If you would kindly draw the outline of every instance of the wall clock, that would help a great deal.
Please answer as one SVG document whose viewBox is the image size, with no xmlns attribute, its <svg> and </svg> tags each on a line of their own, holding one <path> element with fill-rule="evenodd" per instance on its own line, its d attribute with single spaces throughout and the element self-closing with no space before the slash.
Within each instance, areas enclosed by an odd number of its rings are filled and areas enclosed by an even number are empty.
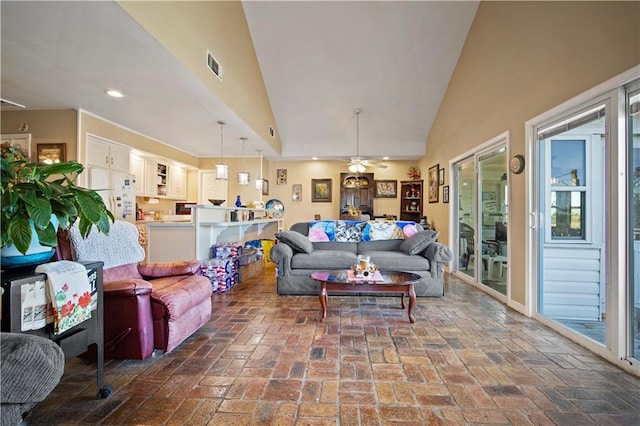
<svg viewBox="0 0 640 426">
<path fill-rule="evenodd" d="M 523 156 L 519 154 L 512 157 L 509 163 L 510 171 L 516 174 L 517 174 L 521 173 L 524 169 L 525 165 L 525 160 Z"/>
</svg>

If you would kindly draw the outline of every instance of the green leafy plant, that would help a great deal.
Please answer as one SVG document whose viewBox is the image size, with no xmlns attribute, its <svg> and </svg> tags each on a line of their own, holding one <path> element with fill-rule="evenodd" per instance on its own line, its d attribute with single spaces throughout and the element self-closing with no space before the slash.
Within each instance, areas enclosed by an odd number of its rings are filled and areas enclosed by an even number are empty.
<svg viewBox="0 0 640 426">
<path fill-rule="evenodd" d="M 41 245 L 53 247 L 57 245 L 57 230 L 52 222 L 52 215 L 55 215 L 61 228 L 67 229 L 79 219 L 78 226 L 84 238 L 90 233 L 93 225 L 101 232 L 107 233 L 114 218 L 105 205 L 101 197 L 96 191 L 77 186 L 75 181 L 84 168 L 82 164 L 72 161 L 50 164 L 28 162 L 20 150 L 7 145 L 2 146 L 1 167 L 1 247 L 12 245 L 20 252 L 25 254 L 31 243 L 32 235 L 31 220 L 34 226 Z"/>
</svg>

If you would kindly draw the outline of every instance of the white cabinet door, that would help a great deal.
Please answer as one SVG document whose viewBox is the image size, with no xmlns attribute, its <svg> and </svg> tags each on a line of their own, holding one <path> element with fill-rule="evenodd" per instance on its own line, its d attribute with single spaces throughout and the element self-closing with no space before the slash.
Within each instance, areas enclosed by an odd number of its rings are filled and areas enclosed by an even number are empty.
<svg viewBox="0 0 640 426">
<path fill-rule="evenodd" d="M 129 169 L 130 149 L 122 146 L 112 144 L 109 146 L 110 162 L 110 169 L 124 172 L 129 174 Z"/>
<path fill-rule="evenodd" d="M 87 155 L 87 164 L 128 173 L 129 171 L 129 165 L 130 149 L 126 147 L 112 143 L 104 139 L 96 137 L 88 134 L 86 139 Z"/>
<path fill-rule="evenodd" d="M 168 189 L 167 196 L 179 200 L 186 200 L 186 171 L 180 167 L 170 166 L 168 172 Z"/>
<path fill-rule="evenodd" d="M 86 143 L 87 149 L 87 164 L 105 168 L 109 169 L 110 157 L 109 149 L 110 147 L 110 143 L 102 139 L 89 135 L 87 135 Z"/>
<path fill-rule="evenodd" d="M 145 177 L 145 162 L 144 158 L 138 156 L 132 155 L 130 161 L 130 173 L 135 175 L 135 180 L 136 196 L 143 196 L 147 195 L 145 185 L 146 180 Z"/>
<path fill-rule="evenodd" d="M 145 160 L 145 164 L 144 168 L 145 172 L 145 195 L 152 196 L 158 196 L 157 175 L 157 162 L 153 160 L 147 158 Z"/>
</svg>

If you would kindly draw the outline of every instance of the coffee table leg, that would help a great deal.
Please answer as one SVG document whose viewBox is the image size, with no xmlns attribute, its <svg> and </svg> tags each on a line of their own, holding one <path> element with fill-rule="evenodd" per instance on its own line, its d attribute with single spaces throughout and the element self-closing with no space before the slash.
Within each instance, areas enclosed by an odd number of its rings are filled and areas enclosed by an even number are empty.
<svg viewBox="0 0 640 426">
<path fill-rule="evenodd" d="M 322 281 L 321 284 L 319 296 L 320 301 L 322 309 L 322 319 L 326 318 L 327 304 L 327 297 L 326 282 Z"/>
<path fill-rule="evenodd" d="M 401 309 L 405 310 L 405 295 L 403 292 L 401 295 Z"/>
<path fill-rule="evenodd" d="M 413 283 L 409 284 L 409 295 L 408 316 L 411 323 L 415 323 L 415 319 L 413 315 L 413 308 L 415 304 L 416 298 L 416 296 Z M 403 296 L 403 301 L 404 299 L 404 294 Z"/>
</svg>

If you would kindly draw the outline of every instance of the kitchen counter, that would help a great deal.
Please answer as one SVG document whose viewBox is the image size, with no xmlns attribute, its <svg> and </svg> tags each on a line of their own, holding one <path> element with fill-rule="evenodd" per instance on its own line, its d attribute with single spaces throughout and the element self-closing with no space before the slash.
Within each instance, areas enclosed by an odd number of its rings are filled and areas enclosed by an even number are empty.
<svg viewBox="0 0 640 426">
<path fill-rule="evenodd" d="M 178 222 L 187 223 L 191 223 L 191 215 L 164 215 L 163 219 L 157 220 L 149 219 L 151 220 L 137 220 L 135 224 L 143 224 L 164 223 L 174 223 Z"/>
</svg>

